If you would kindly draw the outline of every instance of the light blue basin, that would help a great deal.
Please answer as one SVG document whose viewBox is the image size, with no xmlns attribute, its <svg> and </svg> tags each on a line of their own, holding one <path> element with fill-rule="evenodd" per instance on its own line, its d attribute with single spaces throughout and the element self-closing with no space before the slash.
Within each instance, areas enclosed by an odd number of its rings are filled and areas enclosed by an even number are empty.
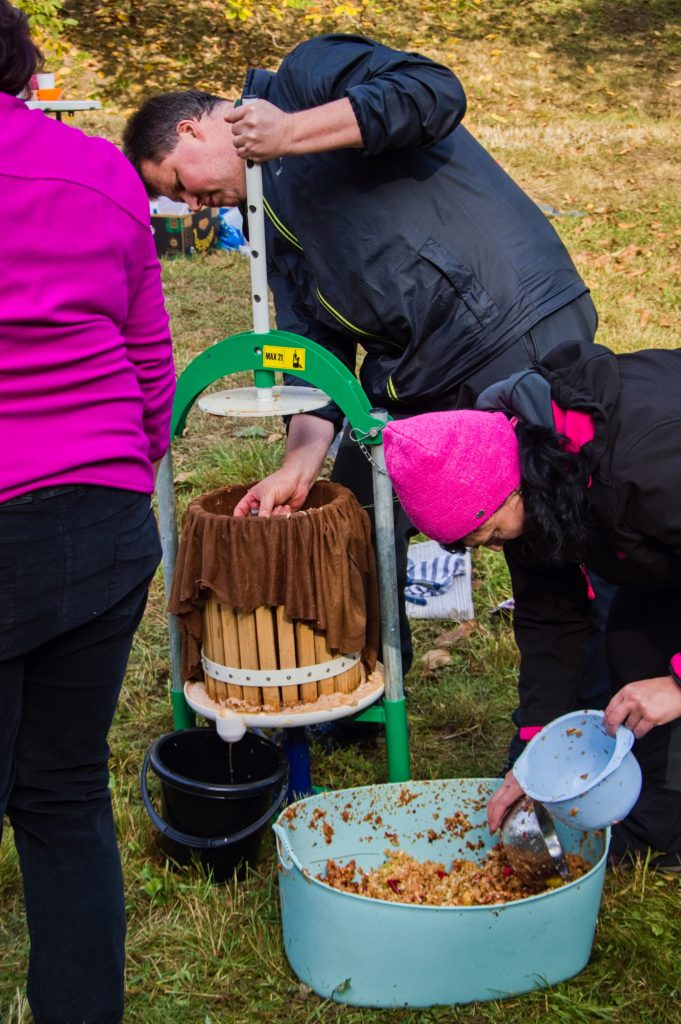
<svg viewBox="0 0 681 1024">
<path fill-rule="evenodd" d="M 567 852 L 580 852 L 594 866 L 584 877 L 561 888 L 528 899 L 484 907 L 431 907 L 391 903 L 337 891 L 317 880 L 330 857 L 342 864 L 354 858 L 365 871 L 384 862 L 394 834 L 401 849 L 419 859 L 449 862 L 456 857 L 481 858 L 497 842 L 486 830 L 485 807 L 500 779 L 457 779 L 388 784 L 342 790 L 314 796 L 291 805 L 274 824 L 280 863 L 279 881 L 284 945 L 291 966 L 300 979 L 322 997 L 357 1006 L 386 1007 L 421 1007 L 496 999 L 548 986 L 576 975 L 587 963 L 590 955 L 602 891 L 609 834 L 601 831 L 583 833 L 559 824 L 557 830 Z M 445 828 L 445 819 L 462 810 L 474 828 L 457 839 Z M 478 850 L 470 850 L 480 839 L 485 844 Z"/>
</svg>

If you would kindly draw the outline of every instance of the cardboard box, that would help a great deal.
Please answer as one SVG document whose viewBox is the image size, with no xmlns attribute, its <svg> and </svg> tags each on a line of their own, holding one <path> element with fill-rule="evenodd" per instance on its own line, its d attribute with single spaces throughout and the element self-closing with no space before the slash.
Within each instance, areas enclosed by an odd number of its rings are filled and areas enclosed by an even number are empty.
<svg viewBox="0 0 681 1024">
<path fill-rule="evenodd" d="M 158 256 L 190 255 L 196 252 L 203 252 L 215 246 L 218 239 L 220 227 L 219 208 L 206 208 L 197 212 L 178 215 L 169 215 L 165 213 L 151 214 L 152 229 Z"/>
</svg>

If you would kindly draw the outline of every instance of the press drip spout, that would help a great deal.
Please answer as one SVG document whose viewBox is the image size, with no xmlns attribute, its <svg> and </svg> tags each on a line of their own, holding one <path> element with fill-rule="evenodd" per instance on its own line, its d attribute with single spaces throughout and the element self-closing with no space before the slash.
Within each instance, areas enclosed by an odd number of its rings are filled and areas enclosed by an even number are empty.
<svg viewBox="0 0 681 1024">
<path fill-rule="evenodd" d="M 227 709 L 221 709 L 216 718 L 216 729 L 219 736 L 223 741 L 230 743 L 235 743 L 242 739 L 246 732 L 246 727 L 241 716 Z"/>
</svg>

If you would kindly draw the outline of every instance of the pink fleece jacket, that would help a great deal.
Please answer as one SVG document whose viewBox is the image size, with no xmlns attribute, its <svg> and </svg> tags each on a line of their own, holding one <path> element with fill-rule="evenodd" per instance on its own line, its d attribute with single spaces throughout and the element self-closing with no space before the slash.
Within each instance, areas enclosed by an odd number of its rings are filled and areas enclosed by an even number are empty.
<svg viewBox="0 0 681 1024">
<path fill-rule="evenodd" d="M 174 385 L 172 348 L 145 192 L 131 165 L 111 143 L 86 135 L 25 106 L 21 100 L 0 93 L 0 191 L 3 206 L 0 240 L 0 502 L 40 487 L 68 483 L 94 484 L 147 493 L 153 492 L 153 462 L 162 456 L 169 444 L 169 424 Z"/>
</svg>

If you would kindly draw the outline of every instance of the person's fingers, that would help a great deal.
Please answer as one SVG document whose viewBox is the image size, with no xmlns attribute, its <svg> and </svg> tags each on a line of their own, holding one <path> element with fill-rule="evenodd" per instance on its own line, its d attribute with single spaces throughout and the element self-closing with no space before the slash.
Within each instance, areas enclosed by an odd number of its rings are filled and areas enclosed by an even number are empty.
<svg viewBox="0 0 681 1024">
<path fill-rule="evenodd" d="M 614 736 L 618 727 L 625 721 L 630 709 L 626 694 L 622 691 L 619 692 L 613 696 L 606 708 L 604 714 L 604 725 L 608 734 Z"/>
<path fill-rule="evenodd" d="M 490 832 L 493 833 L 497 831 L 508 809 L 516 801 L 505 796 L 499 798 L 494 805 L 490 804 L 488 808 L 488 823 Z"/>
<path fill-rule="evenodd" d="M 233 125 L 237 123 L 245 117 L 248 108 L 244 105 L 235 106 L 224 115 L 224 121 Z"/>
<path fill-rule="evenodd" d="M 269 518 L 273 513 L 274 501 L 272 495 L 266 495 L 261 498 L 258 510 L 258 516 L 264 518 Z"/>
<path fill-rule="evenodd" d="M 632 731 L 637 738 L 640 738 L 648 732 L 653 727 L 653 723 L 647 720 L 641 711 L 637 709 L 632 709 L 625 719 L 623 723 L 626 727 Z"/>
<path fill-rule="evenodd" d="M 510 771 L 506 776 L 503 783 L 494 793 L 488 805 L 487 815 L 490 832 L 494 833 L 499 827 L 508 809 L 519 799 L 523 796 L 523 790 L 513 775 Z"/>
<path fill-rule="evenodd" d="M 235 517 L 242 517 L 250 515 L 252 510 L 258 508 L 260 503 L 258 498 L 254 491 L 249 491 L 236 505 L 232 514 Z"/>
<path fill-rule="evenodd" d="M 619 694 L 612 700 L 605 713 L 604 724 L 608 734 L 613 737 L 621 724 L 634 733 L 637 738 L 641 738 L 656 724 L 648 718 L 645 710 L 635 692 L 625 694 Z"/>
<path fill-rule="evenodd" d="M 487 813 L 489 831 L 493 834 L 499 827 L 507 809 L 507 805 L 503 800 L 499 799 L 493 805 L 491 801 Z"/>
<path fill-rule="evenodd" d="M 627 714 L 626 709 L 618 709 L 611 709 L 604 717 L 604 724 L 606 731 L 610 736 L 614 736 L 618 728 L 624 721 Z"/>
</svg>

